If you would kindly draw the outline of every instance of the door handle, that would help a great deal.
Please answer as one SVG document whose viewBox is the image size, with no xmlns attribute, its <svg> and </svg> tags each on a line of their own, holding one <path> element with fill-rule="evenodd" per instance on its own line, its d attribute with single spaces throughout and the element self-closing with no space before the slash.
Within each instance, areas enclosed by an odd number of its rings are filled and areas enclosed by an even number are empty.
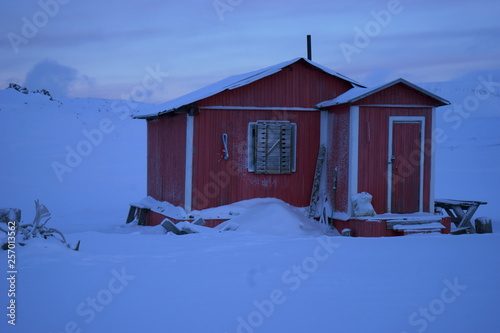
<svg viewBox="0 0 500 333">
<path fill-rule="evenodd" d="M 396 156 L 392 155 L 389 162 L 387 163 L 389 164 L 393 164 L 394 163 L 396 158 L 394 157 Z"/>
</svg>

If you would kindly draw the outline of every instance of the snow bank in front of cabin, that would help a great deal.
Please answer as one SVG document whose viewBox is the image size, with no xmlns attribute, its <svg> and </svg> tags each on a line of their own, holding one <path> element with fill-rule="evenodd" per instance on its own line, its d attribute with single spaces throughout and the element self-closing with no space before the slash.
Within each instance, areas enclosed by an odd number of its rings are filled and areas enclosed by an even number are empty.
<svg viewBox="0 0 500 333">
<path fill-rule="evenodd" d="M 244 231 L 271 235 L 294 236 L 317 235 L 323 234 L 327 231 L 324 226 L 320 225 L 306 216 L 306 209 L 294 207 L 278 199 L 272 198 L 262 198 L 241 201 L 230 205 L 204 210 L 198 213 L 206 219 L 216 216 L 224 216 L 229 217 L 231 222 L 237 223 L 240 226 L 237 231 Z"/>
<path fill-rule="evenodd" d="M 307 217 L 306 208 L 300 208 L 294 207 L 279 199 L 273 198 L 259 198 L 240 201 L 232 204 L 201 210 L 196 210 L 186 214 L 183 208 L 175 206 L 167 202 L 161 202 L 149 197 L 138 202 L 154 211 L 163 215 L 180 220 L 195 220 L 200 217 L 206 220 L 221 219 L 226 219 L 239 225 L 238 231 L 248 232 L 271 235 L 294 236 L 319 235 L 323 234 L 327 231 L 326 227 Z"/>
<path fill-rule="evenodd" d="M 273 198 L 259 198 L 240 201 L 232 204 L 201 210 L 196 210 L 188 213 L 181 207 L 175 206 L 168 202 L 155 200 L 154 198 L 148 196 L 137 203 L 137 205 L 148 207 L 153 211 L 168 217 L 180 220 L 186 220 L 193 221 L 200 217 L 206 220 L 227 220 L 238 225 L 237 231 L 280 236 L 293 236 L 322 235 L 326 233 L 328 228 L 307 217 L 307 208 L 298 208 L 290 205 L 279 199 Z"/>
</svg>

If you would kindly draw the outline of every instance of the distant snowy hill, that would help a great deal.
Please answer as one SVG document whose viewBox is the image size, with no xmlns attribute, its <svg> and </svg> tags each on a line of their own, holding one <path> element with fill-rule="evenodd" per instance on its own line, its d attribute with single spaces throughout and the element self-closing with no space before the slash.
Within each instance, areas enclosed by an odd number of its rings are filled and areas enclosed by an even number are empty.
<svg viewBox="0 0 500 333">
<path fill-rule="evenodd" d="M 33 200 L 38 199 L 47 206 L 53 215 L 52 222 L 68 230 L 79 229 L 78 224 L 82 223 L 90 229 L 104 225 L 117 223 L 125 219 L 129 202 L 140 199 L 146 195 L 146 124 L 142 121 L 132 120 L 130 115 L 134 110 L 127 102 L 97 99 L 64 99 L 50 100 L 48 96 L 35 93 L 24 94 L 12 89 L 0 90 L 0 121 L 2 128 L 0 134 L 2 165 L 0 177 L 2 190 L 0 196 L 1 207 L 21 207 L 24 221 L 31 221 L 34 213 Z"/>
</svg>

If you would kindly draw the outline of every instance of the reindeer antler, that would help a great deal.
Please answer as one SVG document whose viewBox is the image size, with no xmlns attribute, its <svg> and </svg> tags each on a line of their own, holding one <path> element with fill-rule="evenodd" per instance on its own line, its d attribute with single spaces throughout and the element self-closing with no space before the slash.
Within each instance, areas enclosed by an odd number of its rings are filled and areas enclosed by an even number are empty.
<svg viewBox="0 0 500 333">
<path fill-rule="evenodd" d="M 33 227 L 32 234 L 34 237 L 39 227 L 40 221 L 45 218 L 47 219 L 40 226 L 44 226 L 50 218 L 50 213 L 45 205 L 39 203 L 39 200 L 35 200 L 35 208 L 36 212 L 35 217 L 33 221 Z"/>
</svg>

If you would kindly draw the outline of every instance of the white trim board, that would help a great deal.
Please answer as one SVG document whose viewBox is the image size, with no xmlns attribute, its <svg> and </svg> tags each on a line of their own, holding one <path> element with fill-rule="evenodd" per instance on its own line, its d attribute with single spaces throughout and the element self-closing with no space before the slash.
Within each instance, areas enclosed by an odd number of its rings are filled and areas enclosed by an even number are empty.
<svg viewBox="0 0 500 333">
<path fill-rule="evenodd" d="M 412 104 L 358 104 L 359 107 L 384 107 L 403 108 L 430 108 L 432 107 L 428 105 Z"/>
<path fill-rule="evenodd" d="M 437 148 L 436 146 L 437 144 L 435 134 L 436 136 L 436 107 L 432 107 L 432 114 L 431 118 L 432 122 L 431 141 L 430 156 L 428 155 L 430 159 L 431 164 L 430 173 L 430 183 L 429 204 L 429 212 L 433 214 L 435 207 L 435 191 L 435 152 Z M 425 152 L 425 146 L 424 149 Z"/>
<path fill-rule="evenodd" d="M 316 108 L 291 107 L 266 107 L 246 106 L 202 106 L 198 108 L 201 110 L 205 109 L 208 110 L 257 110 L 278 111 L 308 111 L 319 112 L 320 110 Z"/>
<path fill-rule="evenodd" d="M 349 124 L 350 128 L 349 145 L 349 164 L 348 187 L 348 213 L 350 216 L 354 216 L 352 207 L 351 196 L 357 193 L 358 189 L 358 180 L 359 138 L 359 106 L 350 106 L 350 115 Z"/>
<path fill-rule="evenodd" d="M 185 210 L 187 213 L 191 212 L 192 206 L 192 188 L 193 166 L 193 156 L 194 124 L 194 116 L 190 116 L 186 114 L 187 119 L 186 124 L 186 156 L 185 167 L 186 165 L 185 174 L 185 198 L 184 202 L 185 206 Z"/>
</svg>

